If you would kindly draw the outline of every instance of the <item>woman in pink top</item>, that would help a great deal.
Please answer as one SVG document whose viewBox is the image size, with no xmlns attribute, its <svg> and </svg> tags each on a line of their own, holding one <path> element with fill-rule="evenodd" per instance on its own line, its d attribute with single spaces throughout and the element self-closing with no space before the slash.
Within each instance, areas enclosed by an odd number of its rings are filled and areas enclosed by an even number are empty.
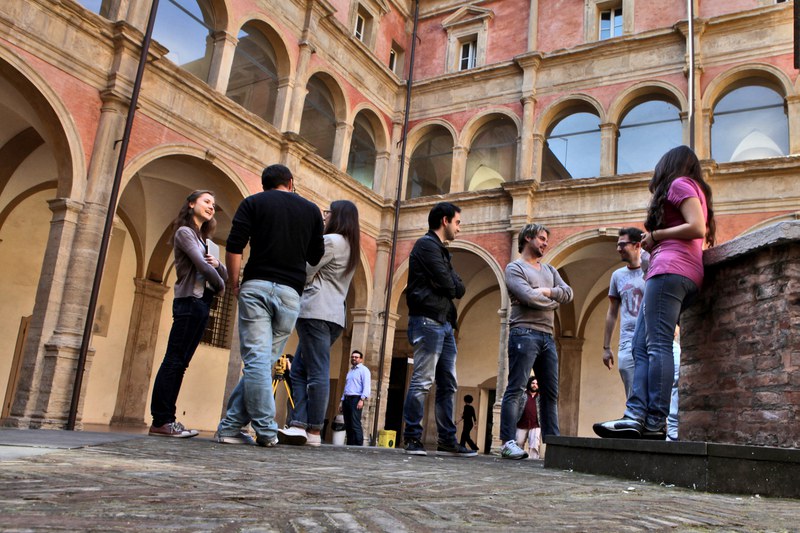
<svg viewBox="0 0 800 533">
<path fill-rule="evenodd" d="M 674 369 L 673 348 L 673 336 L 680 314 L 692 300 L 702 285 L 703 275 L 702 253 L 704 245 L 714 246 L 715 234 L 711 189 L 704 180 L 697 156 L 687 146 L 679 146 L 666 153 L 657 164 L 648 188 L 652 194 L 645 224 L 647 232 L 642 241 L 643 247 L 651 252 L 650 267 L 645 277 L 646 281 L 644 300 L 638 317 L 633 340 L 634 376 L 632 392 L 623 418 L 593 425 L 595 431 L 600 437 L 665 439 L 666 418 L 669 412 Z"/>
</svg>

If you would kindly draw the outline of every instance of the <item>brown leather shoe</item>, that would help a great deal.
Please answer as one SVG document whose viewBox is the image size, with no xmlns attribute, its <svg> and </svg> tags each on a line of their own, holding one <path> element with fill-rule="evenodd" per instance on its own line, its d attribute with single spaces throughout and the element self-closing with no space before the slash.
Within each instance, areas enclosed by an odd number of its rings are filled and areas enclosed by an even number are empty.
<svg viewBox="0 0 800 533">
<path fill-rule="evenodd" d="M 180 438 L 192 438 L 200 433 L 195 430 L 188 430 L 179 422 L 172 422 L 159 426 L 151 426 L 149 430 L 148 434 L 152 436 L 156 436 Z"/>
</svg>

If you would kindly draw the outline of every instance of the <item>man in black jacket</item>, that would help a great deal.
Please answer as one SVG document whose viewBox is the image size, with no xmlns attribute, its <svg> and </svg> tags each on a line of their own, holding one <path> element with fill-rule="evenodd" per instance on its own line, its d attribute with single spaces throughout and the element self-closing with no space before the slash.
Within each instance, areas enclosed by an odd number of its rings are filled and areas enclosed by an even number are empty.
<svg viewBox="0 0 800 533">
<path fill-rule="evenodd" d="M 454 398 L 457 388 L 455 367 L 457 354 L 454 333 L 456 326 L 456 310 L 452 300 L 464 296 L 465 286 L 452 267 L 450 254 L 443 241 L 453 241 L 460 230 L 460 207 L 443 201 L 435 206 L 428 215 L 429 231 L 415 243 L 410 255 L 408 281 L 406 295 L 409 312 L 408 337 L 414 351 L 414 367 L 404 407 L 404 429 L 405 453 L 413 455 L 428 455 L 421 441 L 424 406 L 429 390 L 435 379 L 436 385 L 435 412 L 438 434 L 437 455 L 470 457 L 478 454 L 460 445 L 456 437 L 456 427 L 453 420 Z"/>
</svg>

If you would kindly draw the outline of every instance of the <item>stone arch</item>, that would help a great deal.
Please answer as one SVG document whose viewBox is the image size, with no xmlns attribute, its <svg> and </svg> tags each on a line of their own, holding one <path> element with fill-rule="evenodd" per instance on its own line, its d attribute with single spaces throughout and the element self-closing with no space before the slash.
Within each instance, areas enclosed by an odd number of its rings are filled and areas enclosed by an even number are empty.
<svg viewBox="0 0 800 533">
<path fill-rule="evenodd" d="M 702 109 L 711 110 L 719 99 L 736 83 L 748 79 L 757 78 L 765 81 L 785 98 L 794 95 L 797 91 L 788 76 L 780 69 L 770 64 L 743 64 L 721 73 L 711 80 L 704 90 L 701 102 Z"/>
<path fill-rule="evenodd" d="M 344 122 L 348 119 L 349 99 L 335 75 L 326 69 L 320 68 L 309 73 L 305 81 L 305 87 L 312 78 L 317 77 L 325 86 L 329 91 L 333 100 L 334 104 L 335 117 L 338 122 Z"/>
<path fill-rule="evenodd" d="M 443 119 L 432 119 L 417 124 L 408 132 L 407 141 L 408 148 L 407 153 L 411 154 L 424 136 L 435 126 L 441 126 L 450 132 L 453 140 L 454 146 L 458 139 L 458 135 L 455 128 L 450 122 Z"/>
<path fill-rule="evenodd" d="M 463 128 L 457 141 L 460 146 L 468 147 L 471 146 L 475 136 L 482 126 L 501 116 L 509 119 L 513 121 L 517 129 L 518 137 L 520 136 L 522 128 L 520 117 L 507 108 L 499 107 L 493 107 L 482 111 L 471 118 Z"/>
<path fill-rule="evenodd" d="M 0 212 L 0 229 L 2 228 L 5 221 L 11 212 L 25 200 L 39 192 L 50 189 L 57 189 L 57 181 L 48 181 L 37 184 L 14 197 Z"/>
<path fill-rule="evenodd" d="M 800 211 L 792 213 L 784 214 L 768 218 L 747 228 L 733 238 L 751 233 L 782 222 L 790 222 L 800 220 Z"/>
<path fill-rule="evenodd" d="M 356 118 L 359 114 L 363 113 L 372 126 L 376 137 L 376 148 L 378 152 L 389 151 L 390 133 L 385 121 L 380 118 L 382 114 L 378 111 L 370 104 L 366 102 L 362 102 L 352 110 L 350 123 L 354 123 Z"/>
<path fill-rule="evenodd" d="M 659 96 L 677 105 L 681 112 L 685 112 L 689 108 L 684 94 L 673 84 L 657 80 L 649 80 L 634 84 L 618 94 L 610 106 L 607 115 L 609 121 L 619 125 L 622 117 L 630 108 L 637 104 L 654 96 Z"/>
<path fill-rule="evenodd" d="M 565 96 L 553 102 L 539 114 L 534 127 L 534 134 L 545 136 L 552 125 L 572 112 L 581 110 L 591 112 L 598 116 L 600 125 L 607 122 L 606 114 L 601 104 L 594 98 L 590 96 L 581 94 L 574 94 Z"/>
<path fill-rule="evenodd" d="M 273 22 L 266 18 L 263 12 L 249 12 L 242 16 L 236 24 L 233 24 L 229 33 L 234 36 L 238 36 L 239 33 L 246 24 L 252 24 L 260 31 L 272 46 L 278 60 L 277 65 L 278 73 L 280 80 L 289 79 L 296 68 L 295 59 L 288 51 L 287 40 Z"/>
<path fill-rule="evenodd" d="M 0 81 L 7 83 L 21 98 L 22 108 L 29 111 L 29 119 L 35 119 L 36 123 L 31 125 L 46 143 L 52 145 L 52 152 L 56 162 L 58 175 L 57 196 L 79 201 L 83 199 L 85 178 L 87 174 L 86 157 L 78 128 L 62 99 L 42 76 L 23 59 L 13 54 L 9 49 L 0 47 Z"/>
<path fill-rule="evenodd" d="M 123 175 L 118 211 L 126 214 L 126 225 L 136 229 L 130 231 L 131 238 L 137 241 L 134 246 L 143 250 L 142 257 L 144 262 L 137 270 L 140 276 L 160 283 L 166 279 L 171 262 L 172 250 L 168 243 L 171 236 L 171 220 L 177 213 L 181 203 L 176 204 L 167 216 L 159 214 L 163 221 L 163 228 L 142 227 L 142 224 L 133 213 L 127 212 L 131 204 L 148 205 L 148 194 L 135 179 L 149 165 L 167 161 L 171 158 L 180 158 L 186 164 L 204 164 L 224 176 L 222 190 L 216 185 L 220 182 L 214 180 L 201 188 L 208 188 L 215 191 L 220 209 L 217 217 L 224 212 L 228 220 L 232 217 L 239 202 L 250 194 L 243 180 L 223 161 L 210 155 L 208 151 L 190 145 L 162 145 L 139 154 L 128 163 Z M 196 187 L 173 184 L 176 188 L 186 189 L 190 192 Z M 146 239 L 154 237 L 153 231 L 157 231 L 158 236 L 153 243 L 148 243 Z M 224 232 L 218 229 L 216 238 L 219 239 Z M 130 197 L 132 202 L 123 201 Z"/>
</svg>

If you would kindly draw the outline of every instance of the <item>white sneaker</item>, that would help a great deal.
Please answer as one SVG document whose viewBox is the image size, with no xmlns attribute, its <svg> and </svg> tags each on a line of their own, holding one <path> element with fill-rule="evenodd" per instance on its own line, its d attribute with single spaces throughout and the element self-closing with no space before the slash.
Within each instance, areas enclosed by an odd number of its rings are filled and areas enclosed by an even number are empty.
<svg viewBox="0 0 800 533">
<path fill-rule="evenodd" d="M 528 454 L 518 446 L 515 440 L 508 440 L 503 446 L 501 450 L 501 457 L 505 459 L 519 460 L 527 458 Z"/>
<path fill-rule="evenodd" d="M 307 439 L 305 445 L 308 446 L 318 447 L 321 446 L 321 435 L 318 434 L 314 435 L 316 434 L 307 433 Z"/>
<path fill-rule="evenodd" d="M 305 429 L 293 426 L 285 428 L 278 429 L 278 442 L 282 444 L 301 446 L 307 442 L 308 436 Z"/>
</svg>

